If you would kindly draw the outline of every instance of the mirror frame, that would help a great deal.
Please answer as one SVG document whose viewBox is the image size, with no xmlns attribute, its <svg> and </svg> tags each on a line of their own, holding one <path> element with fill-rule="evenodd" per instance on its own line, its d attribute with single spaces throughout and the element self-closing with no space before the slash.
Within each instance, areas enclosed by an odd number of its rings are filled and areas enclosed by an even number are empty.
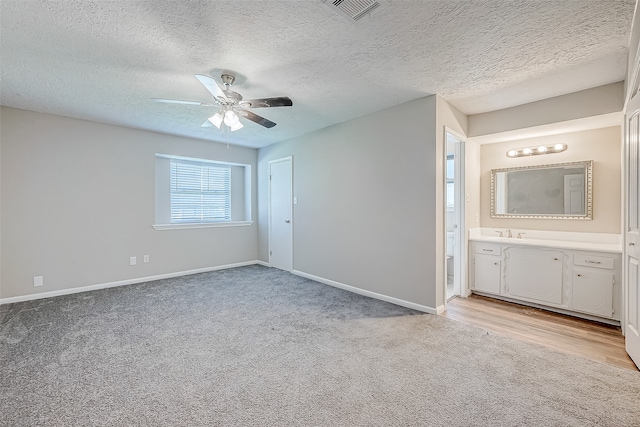
<svg viewBox="0 0 640 427">
<path fill-rule="evenodd" d="M 491 169 L 491 218 L 529 219 L 578 220 L 593 220 L 593 160 L 584 161 L 552 164 L 519 167 L 496 169 Z M 495 212 L 496 204 L 496 174 L 500 172 L 519 171 L 526 170 L 568 167 L 585 167 L 585 174 L 586 192 L 585 196 L 586 212 L 584 215 L 557 215 L 535 214 L 499 214 Z"/>
</svg>

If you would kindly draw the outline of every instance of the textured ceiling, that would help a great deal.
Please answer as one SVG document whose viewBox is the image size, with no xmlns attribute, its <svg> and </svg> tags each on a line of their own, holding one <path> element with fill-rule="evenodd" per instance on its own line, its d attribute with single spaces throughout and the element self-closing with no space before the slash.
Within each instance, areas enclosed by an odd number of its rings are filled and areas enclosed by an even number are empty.
<svg viewBox="0 0 640 427">
<path fill-rule="evenodd" d="M 12 107 L 254 147 L 260 147 L 437 92 L 468 114 L 495 110 L 623 80 L 634 0 L 612 0 L 430 1 L 388 0 L 370 15 L 353 24 L 332 12 L 321 0 L 293 1 L 131 1 L 89 1 L 1 0 L 0 5 L 0 103 Z M 153 103 L 153 97 L 209 102 L 213 99 L 193 75 L 200 72 L 218 78 L 222 71 L 231 71 L 238 77 L 233 88 L 247 98 L 290 96 L 295 106 L 253 110 L 278 124 L 270 130 L 247 121 L 244 128 L 223 139 L 218 129 L 199 127 L 216 109 L 207 107 Z"/>
</svg>

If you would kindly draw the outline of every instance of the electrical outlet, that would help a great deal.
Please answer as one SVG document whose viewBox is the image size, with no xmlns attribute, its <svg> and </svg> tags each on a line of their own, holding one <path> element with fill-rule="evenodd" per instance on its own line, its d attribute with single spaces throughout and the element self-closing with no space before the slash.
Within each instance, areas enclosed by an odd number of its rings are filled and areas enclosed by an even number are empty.
<svg viewBox="0 0 640 427">
<path fill-rule="evenodd" d="M 33 286 L 36 287 L 42 287 L 43 285 L 43 276 L 35 276 L 33 279 Z"/>
<path fill-rule="evenodd" d="M 130 257 L 130 265 L 132 266 L 136 265 L 137 261 L 136 257 L 135 256 L 131 256 L 133 257 Z"/>
<path fill-rule="evenodd" d="M 148 263 L 149 261 L 149 255 L 144 255 L 144 260 L 143 258 L 144 263 Z"/>
</svg>

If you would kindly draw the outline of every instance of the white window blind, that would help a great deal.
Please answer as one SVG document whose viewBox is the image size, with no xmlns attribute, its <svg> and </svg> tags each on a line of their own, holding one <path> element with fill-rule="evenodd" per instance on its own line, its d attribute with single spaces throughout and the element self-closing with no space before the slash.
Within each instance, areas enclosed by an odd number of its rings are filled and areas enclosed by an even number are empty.
<svg viewBox="0 0 640 427">
<path fill-rule="evenodd" d="M 171 208 L 171 223 L 215 222 L 231 220 L 231 172 L 229 167 L 210 163 L 171 159 L 170 164 Z"/>
</svg>

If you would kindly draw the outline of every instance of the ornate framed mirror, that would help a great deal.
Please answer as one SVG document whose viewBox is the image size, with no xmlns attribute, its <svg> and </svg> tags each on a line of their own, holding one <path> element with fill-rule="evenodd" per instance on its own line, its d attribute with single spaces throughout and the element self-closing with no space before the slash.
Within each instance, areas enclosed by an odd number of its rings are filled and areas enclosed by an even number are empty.
<svg viewBox="0 0 640 427">
<path fill-rule="evenodd" d="M 591 220 L 593 216 L 593 192 L 592 188 L 593 176 L 593 161 L 583 161 L 578 162 L 498 169 L 491 170 L 491 218 L 573 219 L 578 220 Z"/>
</svg>

